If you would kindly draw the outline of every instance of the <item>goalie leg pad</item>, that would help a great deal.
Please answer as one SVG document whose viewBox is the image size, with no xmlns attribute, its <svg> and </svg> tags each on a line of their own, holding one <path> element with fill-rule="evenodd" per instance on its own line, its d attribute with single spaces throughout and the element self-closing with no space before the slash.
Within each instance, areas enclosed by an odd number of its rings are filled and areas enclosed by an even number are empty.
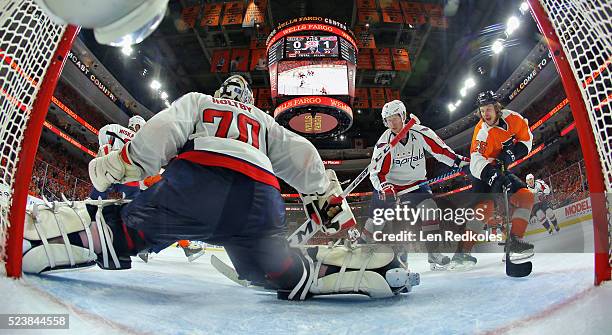
<svg viewBox="0 0 612 335">
<path fill-rule="evenodd" d="M 96 255 L 93 248 L 92 237 L 90 229 L 91 220 L 83 202 L 54 202 L 53 203 L 35 204 L 28 206 L 26 213 L 26 220 L 24 228 L 24 252 L 22 264 L 22 268 L 25 273 L 38 273 L 51 271 L 66 270 L 87 267 L 95 265 Z M 73 245 L 70 241 L 69 235 L 77 233 L 85 230 L 90 248 L 85 248 L 79 245 Z M 60 240 L 61 237 L 62 243 L 53 243 L 53 239 Z"/>
<path fill-rule="evenodd" d="M 401 267 L 397 262 L 394 251 L 386 246 L 363 245 L 353 249 L 342 246 L 333 248 L 323 247 L 316 247 L 316 253 L 309 249 L 310 254 L 314 254 L 313 261 L 314 268 L 312 282 L 309 288 L 309 293 L 313 295 L 346 294 L 364 294 L 374 298 L 387 298 L 395 295 L 406 288 L 409 292 L 412 284 L 418 285 L 418 274 L 412 274 Z"/>
</svg>

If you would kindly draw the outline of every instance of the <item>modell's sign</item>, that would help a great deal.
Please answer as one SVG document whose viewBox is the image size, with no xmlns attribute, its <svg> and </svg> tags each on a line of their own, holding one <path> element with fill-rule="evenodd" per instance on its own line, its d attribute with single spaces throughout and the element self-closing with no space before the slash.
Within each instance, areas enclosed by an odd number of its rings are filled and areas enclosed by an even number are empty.
<svg viewBox="0 0 612 335">
<path fill-rule="evenodd" d="M 71 50 L 68 54 L 68 58 L 72 61 L 75 66 L 80 69 L 81 72 L 103 93 L 111 100 L 116 103 L 118 99 L 116 95 L 90 71 L 89 67 L 79 60 L 77 56 Z"/>
<path fill-rule="evenodd" d="M 578 201 L 557 209 L 555 211 L 558 220 L 561 222 L 568 220 L 585 216 L 592 213 L 591 202 L 589 197 Z"/>
</svg>

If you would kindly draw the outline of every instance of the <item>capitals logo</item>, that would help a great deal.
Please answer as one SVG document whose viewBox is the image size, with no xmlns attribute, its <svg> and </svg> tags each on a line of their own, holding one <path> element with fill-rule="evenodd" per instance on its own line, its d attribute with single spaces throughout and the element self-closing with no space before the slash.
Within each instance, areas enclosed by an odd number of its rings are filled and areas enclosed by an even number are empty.
<svg viewBox="0 0 612 335">
<path fill-rule="evenodd" d="M 425 156 L 423 151 L 422 151 L 417 155 L 411 155 L 410 157 L 396 158 L 393 159 L 393 164 L 400 167 L 404 165 L 405 164 L 410 164 L 411 167 L 414 168 L 420 164 L 413 164 L 418 162 L 419 160 L 424 159 L 424 155 Z"/>
</svg>

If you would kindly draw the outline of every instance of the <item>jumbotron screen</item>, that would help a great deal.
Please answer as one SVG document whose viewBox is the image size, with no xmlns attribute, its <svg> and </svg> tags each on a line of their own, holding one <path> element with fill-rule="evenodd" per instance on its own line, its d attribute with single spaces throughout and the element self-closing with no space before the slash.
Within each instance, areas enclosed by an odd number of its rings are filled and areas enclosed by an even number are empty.
<svg viewBox="0 0 612 335">
<path fill-rule="evenodd" d="M 286 47 L 285 45 L 286 58 L 299 58 L 322 57 L 338 57 L 338 36 L 290 36 L 286 38 Z"/>
<path fill-rule="evenodd" d="M 301 62 L 295 62 L 295 67 L 291 66 L 290 62 L 284 62 L 283 66 L 289 68 L 284 71 L 279 71 L 278 78 L 278 95 L 349 95 L 348 74 L 348 69 L 346 64 L 335 64 L 331 63 L 327 64 L 320 63 L 305 65 Z"/>
</svg>

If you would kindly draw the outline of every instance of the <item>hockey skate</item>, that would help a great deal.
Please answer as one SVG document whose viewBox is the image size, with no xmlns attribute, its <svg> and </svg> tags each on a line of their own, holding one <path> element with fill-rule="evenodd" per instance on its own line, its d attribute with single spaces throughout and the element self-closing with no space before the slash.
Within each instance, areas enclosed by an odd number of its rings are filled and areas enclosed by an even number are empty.
<svg viewBox="0 0 612 335">
<path fill-rule="evenodd" d="M 430 265 L 430 270 L 435 271 L 447 270 L 447 269 L 451 262 L 450 258 L 440 253 L 428 253 L 428 261 Z"/>
<path fill-rule="evenodd" d="M 141 252 L 137 254 L 138 257 L 146 263 L 148 263 L 149 257 L 149 252 Z"/>
<path fill-rule="evenodd" d="M 507 241 L 509 250 L 510 260 L 513 261 L 524 260 L 533 257 L 534 253 L 534 248 L 533 244 L 528 243 L 517 237 L 513 235 L 510 235 L 510 239 Z"/>
<path fill-rule="evenodd" d="M 560 231 L 560 228 L 557 220 L 552 220 L 554 221 L 551 221 L 552 226 L 554 226 L 555 231 L 558 232 Z M 552 231 L 552 228 L 551 229 Z"/>
<path fill-rule="evenodd" d="M 549 235 L 552 235 L 554 230 L 553 229 L 553 225 L 552 227 L 548 221 L 546 221 L 543 223 L 543 227 L 548 231 Z"/>
<path fill-rule="evenodd" d="M 192 262 L 198 258 L 205 254 L 205 249 L 201 245 L 195 244 L 193 242 L 188 245 L 188 246 L 183 248 L 184 253 L 188 260 L 188 262 Z"/>
<path fill-rule="evenodd" d="M 453 256 L 448 268 L 449 270 L 454 271 L 465 271 L 470 269 L 474 267 L 477 262 L 477 259 L 469 253 L 462 253 L 458 252 Z"/>
<path fill-rule="evenodd" d="M 394 288 L 394 293 L 407 293 L 411 291 L 413 286 L 416 286 L 420 284 L 420 274 L 418 273 L 410 272 L 404 269 L 400 268 L 389 269 L 385 274 L 385 279 L 390 286 Z"/>
</svg>

